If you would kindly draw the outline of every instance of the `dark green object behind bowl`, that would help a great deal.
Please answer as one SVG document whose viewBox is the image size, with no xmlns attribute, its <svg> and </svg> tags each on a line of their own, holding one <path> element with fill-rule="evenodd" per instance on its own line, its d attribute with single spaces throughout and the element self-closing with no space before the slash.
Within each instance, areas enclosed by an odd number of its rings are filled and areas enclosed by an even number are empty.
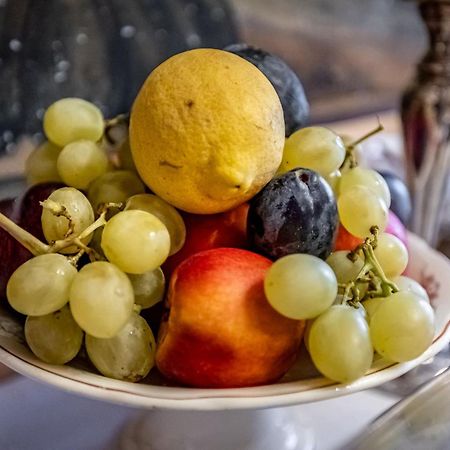
<svg viewBox="0 0 450 450">
<path fill-rule="evenodd" d="M 232 13 L 226 0 L 76 0 L 7 0 L 0 3 L 0 152 L 11 148 L 14 140 L 22 133 L 32 134 L 40 132 L 42 115 L 46 107 L 54 101 L 63 97 L 81 97 L 95 102 L 109 117 L 128 110 L 142 83 L 153 68 L 172 55 L 190 48 L 203 47 L 222 48 L 237 39 Z"/>
</svg>

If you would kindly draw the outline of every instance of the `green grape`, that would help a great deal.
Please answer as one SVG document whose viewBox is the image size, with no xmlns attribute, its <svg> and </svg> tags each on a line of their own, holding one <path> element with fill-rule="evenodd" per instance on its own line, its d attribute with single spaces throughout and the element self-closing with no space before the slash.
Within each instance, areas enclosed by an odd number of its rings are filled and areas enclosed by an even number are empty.
<svg viewBox="0 0 450 450">
<path fill-rule="evenodd" d="M 130 145 L 128 137 L 120 146 L 118 150 L 118 153 L 120 168 L 125 170 L 137 172 L 137 171 L 132 155 Z"/>
<path fill-rule="evenodd" d="M 402 241 L 392 234 L 387 233 L 383 233 L 378 236 L 378 242 L 374 251 L 375 255 L 385 274 L 389 278 L 396 277 L 403 273 L 407 266 L 408 262 L 408 251 Z"/>
<path fill-rule="evenodd" d="M 347 305 L 334 305 L 316 319 L 311 327 L 309 338 L 309 352 L 316 367 L 323 375 L 335 381 L 346 383 L 350 382 L 364 375 L 371 366 L 373 358 L 373 349 L 370 337 L 368 324 L 361 313 L 356 309 Z"/>
<path fill-rule="evenodd" d="M 61 178 L 57 170 L 56 162 L 61 149 L 52 143 L 47 141 L 42 144 L 31 152 L 26 161 L 25 166 L 25 173 L 28 185 L 50 182 L 61 182 Z"/>
<path fill-rule="evenodd" d="M 102 137 L 104 129 L 104 119 L 102 114 L 98 107 L 91 103 L 82 99 L 76 98 L 64 98 L 52 104 L 45 112 L 43 123 L 44 131 L 48 139 L 57 145 L 63 147 L 72 142 L 82 139 L 97 141 Z"/>
<path fill-rule="evenodd" d="M 152 331 L 145 320 L 134 311 L 127 322 L 114 337 L 107 339 L 100 339 L 86 334 L 86 350 L 91 361 L 100 373 L 108 377 L 131 382 L 136 382 L 144 378 L 150 371 L 154 365 L 156 344 Z"/>
<path fill-rule="evenodd" d="M 184 222 L 178 211 L 172 206 L 162 199 L 152 194 L 138 194 L 129 198 L 126 204 L 125 210 L 141 210 L 152 214 L 158 218 L 166 227 L 169 233 L 171 245 L 169 256 L 179 251 L 184 245 L 186 234 L 186 230 Z"/>
<path fill-rule="evenodd" d="M 293 133 L 286 141 L 284 149 L 282 162 L 279 171 L 286 172 L 298 167 L 306 168 L 314 170 L 325 176 L 339 169 L 345 158 L 346 151 L 345 146 L 341 138 L 332 131 L 326 128 L 316 126 L 312 127 L 303 128 Z"/>
<path fill-rule="evenodd" d="M 340 170 L 337 170 L 325 176 L 324 177 L 332 189 L 336 197 L 339 193 L 339 189 L 340 181 L 342 175 Z"/>
<path fill-rule="evenodd" d="M 125 272 L 133 274 L 142 274 L 148 271 L 154 270 L 160 266 L 167 258 L 170 250 L 170 238 L 166 226 L 154 215 L 144 211 L 138 210 L 127 210 L 119 213 L 110 219 L 104 227 L 101 244 L 102 248 L 107 259 Z"/>
<path fill-rule="evenodd" d="M 89 187 L 88 193 L 88 197 L 93 206 L 94 210 L 97 211 L 100 205 L 106 203 L 125 203 L 129 197 L 145 192 L 145 186 L 137 175 L 137 174 L 130 171 L 119 170 L 117 171 L 108 172 L 94 180 Z"/>
<path fill-rule="evenodd" d="M 336 297 L 338 288 L 336 278 L 331 268 L 322 260 L 314 256 L 306 254 L 292 254 L 276 260 L 268 271 L 264 281 L 265 294 L 272 307 L 281 314 L 292 319 L 311 319 L 322 313 L 332 305 Z"/>
<path fill-rule="evenodd" d="M 364 261 L 358 256 L 354 262 L 348 258 L 349 251 L 342 250 L 340 251 L 336 251 L 330 254 L 326 261 L 326 262 L 332 269 L 335 275 L 338 283 L 345 284 L 355 280 L 357 276 L 363 267 Z"/>
<path fill-rule="evenodd" d="M 70 290 L 70 305 L 73 316 L 78 325 L 87 333 L 98 338 L 111 338 L 116 335 L 129 319 L 133 310 L 134 300 L 133 288 L 127 275 L 109 262 L 98 261 L 85 265 L 75 277 Z"/>
<path fill-rule="evenodd" d="M 402 362 L 414 359 L 422 354 L 432 342 L 434 335 L 434 314 L 430 305 L 410 292 L 400 291 L 390 296 L 378 306 L 370 321 L 370 329 L 371 337 L 375 350 L 386 359 L 397 362 Z"/>
<path fill-rule="evenodd" d="M 23 314 L 33 316 L 40 316 L 48 314 L 60 309 L 69 301 L 69 293 L 70 287 L 77 273 L 76 267 L 69 263 L 67 258 L 59 254 L 47 254 L 34 257 L 23 264 L 11 275 L 7 285 L 7 297 L 10 304 L 15 310 Z"/>
<path fill-rule="evenodd" d="M 94 214 L 90 203 L 83 193 L 72 187 L 64 187 L 53 192 L 48 198 L 50 200 L 65 208 L 72 221 L 74 234 L 79 234 L 94 222 Z M 46 239 L 49 243 L 58 240 L 64 239 L 69 230 L 69 221 L 66 217 L 54 215 L 49 209 L 43 208 L 41 219 L 43 232 Z M 67 254 L 73 253 L 77 251 L 78 247 L 74 245 L 61 250 L 61 252 Z M 92 238 L 92 234 L 82 240 L 83 244 L 88 244 Z"/>
<path fill-rule="evenodd" d="M 391 202 L 391 197 L 389 188 L 383 177 L 376 171 L 369 169 L 365 169 L 358 166 L 343 173 L 340 182 L 340 194 L 344 193 L 355 186 L 360 185 L 367 187 L 376 193 L 379 197 L 383 199 L 389 209 Z"/>
<path fill-rule="evenodd" d="M 151 307 L 163 299 L 165 288 L 165 279 L 164 274 L 160 267 L 157 269 L 140 274 L 127 274 L 132 284 L 135 297 L 135 303 L 139 305 L 144 309 Z"/>
<path fill-rule="evenodd" d="M 58 172 L 65 184 L 76 188 L 85 190 L 93 180 L 107 172 L 109 167 L 109 162 L 105 153 L 95 142 L 86 140 L 79 140 L 69 144 L 64 147 L 59 155 L 57 162 L 57 166 Z"/>
<path fill-rule="evenodd" d="M 364 186 L 356 185 L 339 196 L 338 201 L 338 210 L 341 223 L 349 233 L 361 238 L 364 238 L 370 235 L 370 227 L 377 225 L 381 233 L 386 227 L 388 215 L 388 209 L 385 202 L 370 189 Z"/>
<path fill-rule="evenodd" d="M 426 301 L 424 302 L 430 303 L 430 300 L 427 291 L 416 281 L 406 276 L 399 276 L 394 278 L 393 277 L 393 281 L 399 289 L 401 291 L 406 291 L 410 292 L 420 299 Z"/>
<path fill-rule="evenodd" d="M 369 298 L 363 301 L 362 304 L 366 312 L 368 322 L 370 322 L 373 316 L 378 308 L 381 304 L 382 303 L 388 299 L 389 298 L 383 297 L 376 297 L 372 298 Z"/>
<path fill-rule="evenodd" d="M 29 316 L 26 321 L 24 330 L 26 341 L 32 351 L 39 359 L 50 364 L 65 364 L 74 358 L 78 353 L 82 345 L 83 339 L 83 332 L 73 319 L 70 309 L 67 304 L 62 309 L 46 315 L 37 317 Z"/>
</svg>

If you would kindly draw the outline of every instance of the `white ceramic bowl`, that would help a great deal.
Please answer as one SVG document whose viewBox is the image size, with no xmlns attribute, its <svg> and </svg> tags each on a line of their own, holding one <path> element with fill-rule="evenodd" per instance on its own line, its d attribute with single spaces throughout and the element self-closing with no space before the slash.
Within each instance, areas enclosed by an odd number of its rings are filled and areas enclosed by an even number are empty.
<svg viewBox="0 0 450 450">
<path fill-rule="evenodd" d="M 436 336 L 434 342 L 426 352 L 415 360 L 399 364 L 388 363 L 381 359 L 377 360 L 368 374 L 356 381 L 346 385 L 333 382 L 319 375 L 315 370 L 306 353 L 303 352 L 296 364 L 282 380 L 275 384 L 257 387 L 233 389 L 203 389 L 167 386 L 156 373 L 152 373 L 146 380 L 137 384 L 110 379 L 97 374 L 92 367 L 80 357 L 67 366 L 53 366 L 38 360 L 30 351 L 24 342 L 22 325 L 3 309 L 0 309 L 0 361 L 14 370 L 24 375 L 65 390 L 106 401 L 145 408 L 159 408 L 183 410 L 215 410 L 263 408 L 311 402 L 339 396 L 376 386 L 400 376 L 434 355 L 444 348 L 450 342 L 450 264 L 447 258 L 430 248 L 424 241 L 410 234 L 410 264 L 408 268 L 408 274 L 417 280 L 428 290 L 436 316 Z"/>
</svg>

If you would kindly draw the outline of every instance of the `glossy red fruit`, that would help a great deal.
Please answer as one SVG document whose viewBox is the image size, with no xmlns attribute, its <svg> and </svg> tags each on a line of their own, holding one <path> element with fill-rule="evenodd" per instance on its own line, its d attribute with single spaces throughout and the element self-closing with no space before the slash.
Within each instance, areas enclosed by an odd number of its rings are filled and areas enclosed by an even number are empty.
<svg viewBox="0 0 450 450">
<path fill-rule="evenodd" d="M 363 239 L 354 236 L 347 231 L 342 224 L 339 224 L 338 229 L 337 235 L 334 248 L 334 251 L 344 250 L 348 250 L 350 251 L 363 242 Z"/>
<path fill-rule="evenodd" d="M 267 258 L 246 250 L 233 248 L 216 248 L 192 255 L 177 267 L 170 281 L 166 304 L 168 311 L 163 319 L 159 332 L 156 356 L 156 364 L 161 373 L 170 379 L 182 384 L 200 387 L 215 387 L 219 388 L 251 386 L 275 382 L 291 367 L 297 357 L 304 329 L 304 322 L 285 318 L 269 305 L 264 293 L 264 277 L 272 262 Z"/>
<path fill-rule="evenodd" d="M 247 234 L 246 230 L 247 224 L 248 204 L 245 203 L 232 210 L 223 213 L 210 215 L 197 215 L 181 212 L 186 228 L 186 238 L 185 243 L 181 250 L 168 258 L 162 267 L 166 277 L 169 277 L 178 265 L 190 256 L 201 251 L 222 247 L 244 248 L 248 247 Z"/>
</svg>

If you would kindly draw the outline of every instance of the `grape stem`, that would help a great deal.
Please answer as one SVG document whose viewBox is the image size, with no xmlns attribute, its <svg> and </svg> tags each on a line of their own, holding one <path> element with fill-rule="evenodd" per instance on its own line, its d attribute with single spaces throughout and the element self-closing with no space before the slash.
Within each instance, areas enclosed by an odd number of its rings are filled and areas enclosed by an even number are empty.
<svg viewBox="0 0 450 450">
<path fill-rule="evenodd" d="M 8 233 L 35 256 L 52 253 L 56 253 L 66 248 L 74 245 L 84 252 L 88 253 L 90 257 L 97 259 L 104 259 L 95 250 L 85 245 L 82 241 L 97 229 L 103 226 L 107 223 L 106 216 L 109 208 L 121 206 L 115 203 L 108 203 L 103 206 L 100 215 L 97 220 L 90 225 L 78 235 L 74 235 L 73 230 L 69 236 L 66 232 L 65 238 L 60 240 L 54 241 L 50 245 L 43 242 L 15 223 L 2 213 L 0 213 L 0 228 L 4 229 Z M 50 200 L 50 202 L 45 201 L 41 203 L 43 207 L 48 209 L 57 216 L 63 216 L 67 218 L 70 224 L 73 223 L 65 208 L 57 203 Z M 76 263 L 81 255 L 76 259 L 78 255 L 72 257 Z"/>
<path fill-rule="evenodd" d="M 81 248 L 88 252 L 92 250 L 81 241 L 87 237 L 97 229 L 105 225 L 107 221 L 105 217 L 108 210 L 104 210 L 100 215 L 98 219 L 94 222 L 78 235 L 74 235 L 67 237 L 64 239 L 55 241 L 49 248 L 48 253 L 56 253 L 70 246 L 75 245 L 79 248 Z"/>
<path fill-rule="evenodd" d="M 384 130 L 384 128 L 380 121 L 379 117 L 377 115 L 378 126 L 361 137 L 347 145 L 346 146 L 346 155 L 344 160 L 340 167 L 340 169 L 344 168 L 347 163 L 350 169 L 354 168 L 358 165 L 357 163 L 357 159 L 355 154 L 355 150 L 358 145 L 373 136 Z"/>
<path fill-rule="evenodd" d="M 128 112 L 124 114 L 120 114 L 110 119 L 105 120 L 105 126 L 104 135 L 109 144 L 113 145 L 117 144 L 116 140 L 111 133 L 114 128 L 120 126 L 124 126 L 128 128 L 130 116 Z"/>
<path fill-rule="evenodd" d="M 46 209 L 50 212 L 57 217 L 65 217 L 68 221 L 68 229 L 65 235 L 65 239 L 66 238 L 72 235 L 74 231 L 74 224 L 72 219 L 65 206 L 62 205 L 50 199 L 47 199 L 39 204 L 44 208 L 42 209 Z"/>
<path fill-rule="evenodd" d="M 387 278 L 375 255 L 374 250 L 377 245 L 379 229 L 375 226 L 370 229 L 372 236 L 367 238 L 352 251 L 347 255 L 350 260 L 355 262 L 359 255 L 363 255 L 364 263 L 358 274 L 352 282 L 338 286 L 344 290 L 342 304 L 348 303 L 357 308 L 356 304 L 368 298 L 379 297 L 387 297 L 394 293 L 399 291 L 398 287 L 391 281 Z M 374 289 L 368 289 L 361 300 L 360 296 L 359 285 L 367 285 Z"/>
<path fill-rule="evenodd" d="M 35 256 L 36 256 L 48 253 L 50 246 L 44 243 L 34 236 L 12 221 L 6 216 L 0 212 L 0 227 L 7 232 Z"/>
</svg>

